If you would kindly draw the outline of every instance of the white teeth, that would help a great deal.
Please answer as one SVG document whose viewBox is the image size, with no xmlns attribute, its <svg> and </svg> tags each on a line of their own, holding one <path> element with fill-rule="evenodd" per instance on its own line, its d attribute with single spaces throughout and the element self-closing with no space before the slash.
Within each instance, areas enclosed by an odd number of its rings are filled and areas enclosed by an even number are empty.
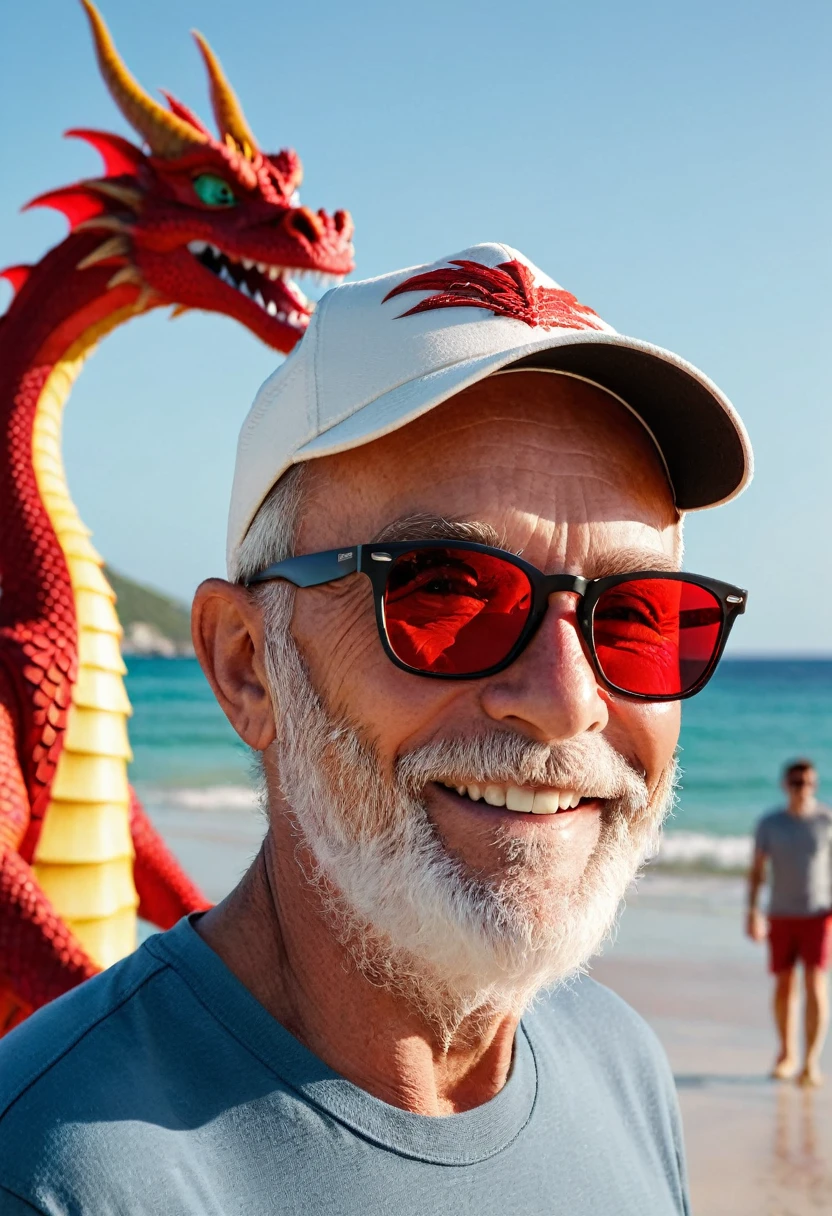
<svg viewBox="0 0 832 1216">
<path fill-rule="evenodd" d="M 242 258 L 242 263 L 245 269 L 250 270 L 253 268 L 254 264 L 253 260 L 245 258 Z"/>
<path fill-rule="evenodd" d="M 251 298 L 251 293 L 247 284 L 244 279 L 238 286 L 238 290 L 247 297 Z"/>
<path fill-rule="evenodd" d="M 560 791 L 551 789 L 534 791 L 524 788 L 511 785 L 504 787 L 492 783 L 484 786 L 475 783 L 467 785 L 444 779 L 441 784 L 460 795 L 476 802 L 484 799 L 489 806 L 504 807 L 510 811 L 521 813 L 546 814 L 555 814 L 560 811 L 575 809 L 580 803 L 583 795 L 573 790 Z"/>
<path fill-rule="evenodd" d="M 259 290 L 255 293 L 254 298 L 255 302 L 262 308 L 266 307 L 264 299 L 260 291 Z"/>
<path fill-rule="evenodd" d="M 532 810 L 534 814 L 555 814 L 559 809 L 559 792 L 552 790 L 535 791 Z"/>
<path fill-rule="evenodd" d="M 209 243 L 202 240 L 192 240 L 187 247 L 190 252 L 195 255 L 198 256 L 203 253 Z"/>
<path fill-rule="evenodd" d="M 505 799 L 505 805 L 508 810 L 527 813 L 533 811 L 534 795 L 533 791 L 512 786 L 509 786 L 506 792 Z"/>
<path fill-rule="evenodd" d="M 221 251 L 215 246 L 213 244 L 209 244 L 209 248 L 211 249 L 212 254 L 216 257 L 221 257 Z"/>
<path fill-rule="evenodd" d="M 282 323 L 286 323 L 288 319 L 286 313 L 282 311 L 277 313 L 277 320 Z"/>
<path fill-rule="evenodd" d="M 267 264 L 260 262 L 256 264 L 258 270 L 261 274 L 265 274 L 267 270 Z"/>
<path fill-rule="evenodd" d="M 280 274 L 280 270 L 277 266 L 273 266 L 268 268 L 268 277 L 273 281 L 277 279 Z"/>
<path fill-rule="evenodd" d="M 269 315 L 273 317 L 277 315 L 277 309 L 275 303 L 270 300 L 266 306 L 266 310 Z"/>
<path fill-rule="evenodd" d="M 227 267 L 223 265 L 220 270 L 219 276 L 221 280 L 236 288 L 236 284 Z"/>
<path fill-rule="evenodd" d="M 555 814 L 561 811 L 574 809 L 581 803 L 582 795 L 573 789 L 560 791 L 551 789 L 534 791 L 524 788 L 511 785 L 505 787 L 492 783 L 484 786 L 476 783 L 468 784 L 458 784 L 450 779 L 440 782 L 447 788 L 475 802 L 483 800 L 490 806 L 503 807 L 510 811 L 521 813 L 546 814 Z"/>
</svg>

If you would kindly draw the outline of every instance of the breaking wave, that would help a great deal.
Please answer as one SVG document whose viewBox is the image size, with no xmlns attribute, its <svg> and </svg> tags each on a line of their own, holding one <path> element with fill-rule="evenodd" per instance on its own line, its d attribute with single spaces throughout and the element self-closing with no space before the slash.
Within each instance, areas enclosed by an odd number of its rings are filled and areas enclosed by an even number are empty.
<svg viewBox="0 0 832 1216">
<path fill-rule="evenodd" d="M 664 834 L 659 854 L 652 864 L 662 867 L 708 871 L 734 871 L 747 869 L 751 860 L 753 844 L 752 838 L 746 835 L 720 836 L 688 831 L 669 831 Z"/>
<path fill-rule="evenodd" d="M 156 799 L 163 802 L 170 807 L 194 810 L 223 811 L 258 810 L 258 802 L 254 790 L 247 786 L 227 785 L 187 788 L 167 788 L 155 791 Z"/>
</svg>

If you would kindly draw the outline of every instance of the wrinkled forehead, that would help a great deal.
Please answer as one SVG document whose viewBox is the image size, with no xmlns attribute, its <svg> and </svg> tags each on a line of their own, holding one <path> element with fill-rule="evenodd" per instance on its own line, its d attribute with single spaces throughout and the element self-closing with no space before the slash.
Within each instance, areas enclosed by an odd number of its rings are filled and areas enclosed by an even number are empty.
<svg viewBox="0 0 832 1216">
<path fill-rule="evenodd" d="M 604 390 L 577 379 L 534 370 L 487 378 L 404 427 L 359 448 L 310 462 L 301 540 L 303 548 L 371 539 L 397 520 L 420 514 L 486 522 L 512 546 L 519 540 L 512 531 L 587 528 L 630 524 L 660 533 L 678 528 L 679 518 L 664 463 L 648 431 L 626 407 Z"/>
</svg>

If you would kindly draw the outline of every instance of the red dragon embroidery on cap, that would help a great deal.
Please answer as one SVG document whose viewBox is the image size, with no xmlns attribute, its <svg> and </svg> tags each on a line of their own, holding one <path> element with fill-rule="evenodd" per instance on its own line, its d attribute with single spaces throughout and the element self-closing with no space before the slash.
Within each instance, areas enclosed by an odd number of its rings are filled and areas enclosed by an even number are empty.
<svg viewBox="0 0 832 1216">
<path fill-rule="evenodd" d="M 532 327 L 553 328 L 602 329 L 600 320 L 592 309 L 580 303 L 573 294 L 563 289 L 535 285 L 531 271 L 526 264 L 516 259 L 491 267 L 474 261 L 454 260 L 448 266 L 413 276 L 392 289 L 384 298 L 384 302 L 403 293 L 418 291 L 434 291 L 438 292 L 398 316 L 403 317 L 434 309 L 452 307 L 477 307 L 491 311 L 494 315 L 516 319 Z"/>
</svg>

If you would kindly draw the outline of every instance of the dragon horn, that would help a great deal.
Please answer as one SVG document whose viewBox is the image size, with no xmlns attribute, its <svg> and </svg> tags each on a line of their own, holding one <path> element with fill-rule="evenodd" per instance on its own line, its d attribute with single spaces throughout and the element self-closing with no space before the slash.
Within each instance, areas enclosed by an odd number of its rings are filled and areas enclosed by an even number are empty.
<svg viewBox="0 0 832 1216">
<path fill-rule="evenodd" d="M 90 22 L 100 69 L 107 88 L 126 119 L 145 140 L 154 154 L 164 158 L 173 158 L 206 142 L 206 138 L 181 119 L 166 110 L 144 91 L 126 67 L 117 52 L 105 23 L 91 0 L 81 0 Z"/>
<path fill-rule="evenodd" d="M 229 135 L 248 157 L 257 150 L 257 142 L 247 123 L 237 96 L 226 78 L 219 61 L 204 37 L 198 31 L 191 31 L 202 55 L 209 76 L 212 107 L 221 137 Z"/>
</svg>

